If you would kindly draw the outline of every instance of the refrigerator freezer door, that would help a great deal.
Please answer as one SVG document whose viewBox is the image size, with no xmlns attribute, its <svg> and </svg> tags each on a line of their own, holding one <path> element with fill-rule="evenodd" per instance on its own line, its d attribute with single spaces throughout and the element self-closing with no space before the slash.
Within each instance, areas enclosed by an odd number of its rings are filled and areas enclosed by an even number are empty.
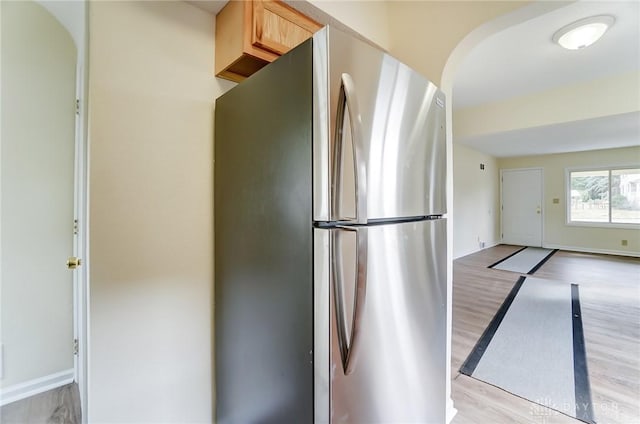
<svg viewBox="0 0 640 424">
<path fill-rule="evenodd" d="M 338 326 L 341 300 L 346 305 L 344 318 L 351 324 L 356 316 L 353 311 L 358 288 L 356 276 L 356 268 L 358 253 L 356 232 L 337 228 L 315 231 L 315 239 L 321 241 L 315 245 L 316 266 L 322 265 L 323 272 L 315 277 L 329 278 L 329 284 L 316 279 L 316 306 L 324 316 L 328 306 L 329 326 L 323 328 L 316 322 L 316 346 L 315 365 L 316 381 L 324 383 L 316 386 L 316 409 L 321 411 L 329 409 L 330 423 L 439 423 L 445 421 L 446 345 L 446 223 L 444 219 L 371 226 L 360 229 L 367 233 L 367 247 L 366 292 L 363 304 L 359 305 L 363 310 L 358 327 L 359 349 L 350 373 L 346 373 L 341 356 Z M 316 423 L 329 421 L 326 416 L 316 414 Z M 321 348 L 326 341 L 329 337 L 329 352 Z M 353 340 L 353 335 L 348 335 L 347 340 Z M 340 289 L 343 295 L 336 296 Z"/>
<path fill-rule="evenodd" d="M 365 43 L 327 27 L 314 36 L 314 221 L 362 222 L 356 213 L 365 208 L 368 221 L 445 214 L 445 102 L 443 93 L 425 78 L 387 54 Z M 358 200 L 362 200 L 363 185 L 366 189 L 366 207 L 357 208 Z M 349 82 L 345 96 L 345 81 Z"/>
</svg>

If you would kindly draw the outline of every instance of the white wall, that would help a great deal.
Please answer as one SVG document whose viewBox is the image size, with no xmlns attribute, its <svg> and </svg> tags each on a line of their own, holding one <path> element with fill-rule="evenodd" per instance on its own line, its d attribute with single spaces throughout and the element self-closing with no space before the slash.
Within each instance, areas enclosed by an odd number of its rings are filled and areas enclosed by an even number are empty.
<svg viewBox="0 0 640 424">
<path fill-rule="evenodd" d="M 66 258 L 73 252 L 73 193 L 76 63 L 77 52 L 71 36 L 57 20 L 39 4 L 26 2 L 2 2 L 2 58 L 1 173 L 1 288 L 1 342 L 4 348 L 3 378 L 0 382 L 3 397 L 18 393 L 16 385 L 62 372 L 73 371 L 73 337 L 72 274 L 65 267 Z"/>
<path fill-rule="evenodd" d="M 214 43 L 214 18 L 210 14 L 184 2 L 98 2 L 90 3 L 90 140 L 90 272 L 89 421 L 97 423 L 136 422 L 212 422 L 213 408 L 213 145 L 214 99 L 233 85 L 213 77 Z"/>
<path fill-rule="evenodd" d="M 454 188 L 453 209 L 453 259 L 464 256 L 482 249 L 480 242 L 484 242 L 486 248 L 499 243 L 500 239 L 499 180 L 499 173 L 498 162 L 496 158 L 461 145 L 454 144 L 453 149 L 453 184 Z M 480 170 L 480 164 L 484 164 L 484 170 Z"/>
<path fill-rule="evenodd" d="M 602 228 L 571 226 L 566 224 L 566 204 L 565 169 L 573 167 L 590 167 L 636 165 L 640 165 L 640 146 L 616 149 L 600 150 L 561 154 L 533 156 L 517 158 L 503 158 L 498 160 L 499 168 L 504 169 L 539 167 L 543 168 L 544 181 L 544 206 L 543 229 L 544 235 L 543 246 L 571 250 L 631 255 L 640 256 L 640 229 Z M 628 240 L 628 246 L 621 246 L 622 239 Z M 560 199 L 558 204 L 553 203 L 554 198 Z"/>
</svg>

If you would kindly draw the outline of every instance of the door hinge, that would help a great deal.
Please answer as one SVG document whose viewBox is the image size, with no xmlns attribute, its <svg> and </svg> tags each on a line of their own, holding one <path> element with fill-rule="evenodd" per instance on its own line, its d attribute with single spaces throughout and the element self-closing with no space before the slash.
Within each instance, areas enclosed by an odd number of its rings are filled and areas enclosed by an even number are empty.
<svg viewBox="0 0 640 424">
<path fill-rule="evenodd" d="M 74 219 L 73 226 L 73 233 L 74 235 L 78 235 L 78 220 L 76 219 Z"/>
<path fill-rule="evenodd" d="M 80 101 L 81 100 L 77 99 L 75 101 L 75 111 L 76 115 L 79 115 L 80 113 Z"/>
<path fill-rule="evenodd" d="M 74 339 L 73 344 L 73 353 L 74 355 L 78 355 L 79 351 L 79 343 L 78 339 Z"/>
</svg>

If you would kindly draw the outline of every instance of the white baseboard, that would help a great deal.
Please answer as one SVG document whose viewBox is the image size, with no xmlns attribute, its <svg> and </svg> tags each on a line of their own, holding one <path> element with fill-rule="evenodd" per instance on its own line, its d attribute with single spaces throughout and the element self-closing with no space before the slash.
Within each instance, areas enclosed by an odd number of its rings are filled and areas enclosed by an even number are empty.
<svg viewBox="0 0 640 424">
<path fill-rule="evenodd" d="M 623 256 L 636 257 L 640 257 L 640 252 L 632 251 L 622 251 L 606 249 L 589 248 L 551 244 L 544 243 L 543 246 L 544 248 L 553 249 L 558 249 L 568 251 L 582 252 L 586 253 L 605 254 Z"/>
<path fill-rule="evenodd" d="M 484 248 L 479 250 L 483 250 L 489 248 L 494 247 L 502 243 L 500 242 L 502 241 L 493 241 L 495 242 L 486 243 Z"/>
<path fill-rule="evenodd" d="M 460 255 L 456 256 L 453 257 L 453 260 L 475 253 L 476 253 L 482 250 L 497 246 L 498 245 L 502 243 L 499 241 L 495 241 L 493 242 L 485 242 L 485 247 L 476 249 L 472 251 L 466 252 Z"/>
<path fill-rule="evenodd" d="M 69 369 L 60 372 L 3 388 L 0 389 L 0 406 L 2 406 L 59 387 L 74 382 L 74 369 Z"/>
<path fill-rule="evenodd" d="M 457 413 L 457 409 L 455 409 L 452 398 L 449 397 L 447 400 L 446 421 L 444 422 L 448 423 L 452 423 L 451 422 Z"/>
</svg>

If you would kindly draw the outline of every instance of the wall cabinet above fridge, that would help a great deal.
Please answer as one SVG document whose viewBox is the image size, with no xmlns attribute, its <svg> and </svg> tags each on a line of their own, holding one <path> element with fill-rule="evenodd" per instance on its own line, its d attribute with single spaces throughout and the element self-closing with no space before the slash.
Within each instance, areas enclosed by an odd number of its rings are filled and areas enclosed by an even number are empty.
<svg viewBox="0 0 640 424">
<path fill-rule="evenodd" d="M 215 72 L 216 76 L 238 82 L 243 80 L 310 37 L 323 26 L 279 0 L 251 0 L 249 1 L 231 1 L 216 15 L 216 35 Z"/>
</svg>

